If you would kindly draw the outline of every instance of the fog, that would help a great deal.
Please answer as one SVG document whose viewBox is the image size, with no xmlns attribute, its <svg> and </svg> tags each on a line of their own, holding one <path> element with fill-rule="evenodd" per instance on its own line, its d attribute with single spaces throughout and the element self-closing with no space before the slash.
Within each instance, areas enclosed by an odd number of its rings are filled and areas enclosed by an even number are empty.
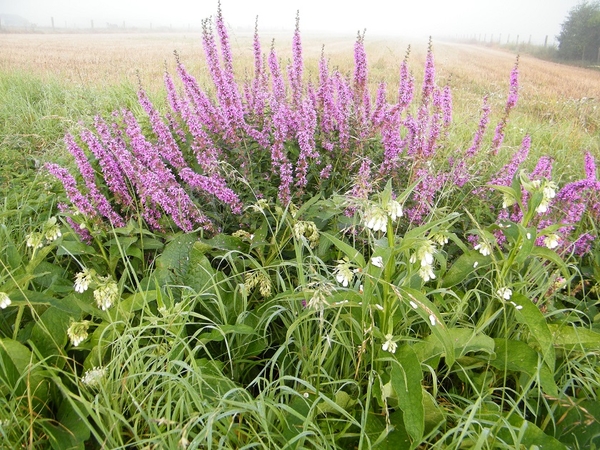
<svg viewBox="0 0 600 450">
<path fill-rule="evenodd" d="M 366 28 L 367 35 L 433 36 L 438 38 L 451 37 L 475 37 L 479 39 L 513 41 L 520 35 L 521 42 L 543 43 L 545 36 L 553 43 L 568 12 L 580 0 L 367 0 L 363 2 L 336 0 L 222 0 L 223 16 L 232 29 L 252 29 L 257 15 L 259 19 L 259 29 L 267 30 L 294 29 L 296 10 L 300 11 L 301 29 L 308 32 L 312 31 L 353 34 Z M 167 1 L 149 0 L 0 0 L 0 10 L 6 26 L 7 15 L 19 15 L 37 27 L 50 27 L 53 19 L 55 28 L 92 28 L 106 28 L 109 23 L 113 26 L 160 29 L 198 29 L 203 19 L 215 14 L 217 9 L 217 0 L 171 0 Z"/>
</svg>

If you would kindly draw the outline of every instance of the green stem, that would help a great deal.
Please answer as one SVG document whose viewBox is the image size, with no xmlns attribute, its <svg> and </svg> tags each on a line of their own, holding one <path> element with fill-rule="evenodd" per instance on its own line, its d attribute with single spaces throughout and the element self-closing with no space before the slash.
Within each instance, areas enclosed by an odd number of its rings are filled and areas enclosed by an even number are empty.
<svg viewBox="0 0 600 450">
<path fill-rule="evenodd" d="M 18 333 L 20 326 L 20 322 L 21 322 L 25 306 L 23 305 L 22 305 L 18 307 L 17 315 L 14 326 L 13 339 L 17 340 Z"/>
<path fill-rule="evenodd" d="M 396 297 L 390 294 L 390 285 L 395 267 L 394 249 L 395 241 L 395 236 L 392 221 L 388 216 L 387 231 L 387 236 L 388 246 L 391 251 L 389 260 L 386 262 L 384 270 L 384 279 L 382 285 L 383 295 L 384 319 L 381 325 L 382 332 L 386 333 L 390 331 L 388 322 L 391 318 L 390 314 L 392 310 L 393 301 Z"/>
</svg>

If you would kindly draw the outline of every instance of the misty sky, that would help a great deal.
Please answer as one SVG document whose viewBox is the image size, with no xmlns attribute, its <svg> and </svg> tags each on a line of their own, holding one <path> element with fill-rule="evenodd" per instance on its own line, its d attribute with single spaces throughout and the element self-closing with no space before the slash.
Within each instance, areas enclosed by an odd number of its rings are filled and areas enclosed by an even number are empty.
<svg viewBox="0 0 600 450">
<path fill-rule="evenodd" d="M 307 31 L 324 31 L 355 34 L 357 30 L 367 29 L 367 35 L 389 34 L 411 36 L 426 36 L 487 35 L 488 40 L 493 33 L 496 40 L 501 35 L 504 42 L 510 34 L 513 40 L 518 34 L 523 42 L 531 35 L 533 43 L 542 43 L 546 34 L 552 43 L 568 11 L 581 0 L 366 0 L 362 1 L 322 0 L 222 0 L 222 8 L 226 22 L 233 27 L 253 27 L 256 16 L 259 15 L 259 29 L 293 29 L 296 10 L 300 10 L 301 29 Z M 96 28 L 105 27 L 107 22 L 122 25 L 141 27 L 199 27 L 202 19 L 215 14 L 217 7 L 217 0 L 0 0 L 0 14 L 17 14 L 40 26 L 49 26 L 52 16 L 57 27 L 89 27 L 92 19 Z"/>
</svg>

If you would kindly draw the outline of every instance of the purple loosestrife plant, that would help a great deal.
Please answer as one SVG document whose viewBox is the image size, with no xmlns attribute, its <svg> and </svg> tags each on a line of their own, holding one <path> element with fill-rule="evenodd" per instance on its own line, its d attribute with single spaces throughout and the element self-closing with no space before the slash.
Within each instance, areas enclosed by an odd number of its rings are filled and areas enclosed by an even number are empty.
<svg viewBox="0 0 600 450">
<path fill-rule="evenodd" d="M 317 164 L 320 154 L 316 151 L 314 138 L 317 125 L 317 121 L 315 105 L 310 98 L 306 98 L 302 103 L 299 116 L 299 129 L 297 135 L 300 151 L 296 168 L 296 187 L 305 187 L 307 183 L 307 173 L 309 166 L 309 160 L 315 160 Z"/>
<path fill-rule="evenodd" d="M 292 64 L 289 73 L 290 84 L 292 93 L 292 106 L 295 111 L 299 111 L 302 109 L 303 85 L 303 66 L 302 49 L 300 29 L 300 20 L 299 11 L 297 11 L 296 20 L 296 24 L 292 44 Z"/>
<path fill-rule="evenodd" d="M 421 93 L 421 100 L 422 104 L 427 105 L 431 100 L 431 98 L 435 89 L 435 67 L 433 51 L 433 47 L 431 37 L 429 40 L 428 49 L 426 57 L 424 76 Z"/>
<path fill-rule="evenodd" d="M 49 163 L 45 166 L 49 173 L 56 177 L 62 184 L 70 201 L 76 209 L 76 211 L 91 219 L 95 218 L 97 215 L 96 210 L 92 204 L 84 194 L 77 188 L 77 182 L 67 169 L 61 167 L 53 163 Z"/>
<path fill-rule="evenodd" d="M 489 123 L 489 117 L 491 109 L 489 103 L 487 94 L 483 99 L 483 103 L 480 121 L 479 120 L 478 128 L 474 136 L 472 145 L 467 151 L 465 155 L 468 158 L 472 158 L 478 153 L 481 148 L 482 143 L 485 132 Z"/>
<path fill-rule="evenodd" d="M 349 194 L 350 199 L 357 200 L 366 200 L 372 191 L 371 161 L 366 157 L 361 163 L 359 171 L 355 178 L 353 186 Z M 352 205 L 347 208 L 345 212 L 346 216 L 353 216 L 357 208 L 352 203 L 356 203 L 351 201 Z"/>
<path fill-rule="evenodd" d="M 496 155 L 504 139 L 505 129 L 508 122 L 509 114 L 516 105 L 518 98 L 518 92 L 519 88 L 518 79 L 518 56 L 510 77 L 509 93 L 505 107 L 504 114 L 502 118 L 496 127 L 492 145 L 492 153 Z"/>
<path fill-rule="evenodd" d="M 410 53 L 410 45 L 407 50 L 406 55 L 401 65 L 400 70 L 400 78 L 398 90 L 398 100 L 397 107 L 402 111 L 406 109 L 409 106 L 413 99 L 415 86 L 414 85 L 415 79 L 410 73 L 408 67 L 408 57 Z"/>
<path fill-rule="evenodd" d="M 100 191 L 95 180 L 95 172 L 83 151 L 75 142 L 71 135 L 67 134 L 65 137 L 67 148 L 74 157 L 85 184 L 88 191 L 88 198 L 100 214 L 108 220 L 113 227 L 121 227 L 125 225 L 123 218 L 115 212 L 106 197 Z"/>
<path fill-rule="evenodd" d="M 50 164 L 47 169 L 62 181 L 73 207 L 88 219 L 115 225 L 142 216 L 152 230 L 164 230 L 174 226 L 184 231 L 220 228 L 221 222 L 214 224 L 207 218 L 229 217 L 229 223 L 239 227 L 239 220 L 230 215 L 240 214 L 246 205 L 255 202 L 254 193 L 287 205 L 291 200 L 298 204 L 317 194 L 325 197 L 348 190 L 348 179 L 355 182 L 348 195 L 361 198 L 380 188 L 379 184 L 390 181 L 395 191 L 414 186 L 406 202 L 407 220 L 416 225 L 426 221 L 440 199 L 441 189 L 460 189 L 478 183 L 483 175 L 472 172 L 469 162 L 481 151 L 490 116 L 489 101 L 484 98 L 480 121 L 471 141 L 462 150 L 441 162 L 440 155 L 452 124 L 452 94 L 450 86 L 436 86 L 434 54 L 430 40 L 420 96 L 415 96 L 415 80 L 408 67 L 409 48 L 400 68 L 398 85 L 380 83 L 376 93 L 370 91 L 364 36 L 360 32 L 354 46 L 354 71 L 351 75 L 330 69 L 323 50 L 319 61 L 318 78 L 314 85 L 304 81 L 304 65 L 298 15 L 292 42 L 292 59 L 284 77 L 273 43 L 267 55 L 263 55 L 257 25 L 253 38 L 254 74 L 246 76 L 245 82 L 236 81 L 228 31 L 220 7 L 214 21 L 203 21 L 202 46 L 212 86 L 201 86 L 176 55 L 176 76 L 164 75 L 168 112 L 162 114 L 141 88 L 138 99 L 147 116 L 147 130 L 129 110 L 114 115 L 111 123 L 97 117 L 94 130 L 84 130 L 79 137 L 95 158 L 88 157 L 73 137 L 67 139 L 82 175 L 79 182 L 64 169 Z M 548 205 L 548 211 L 535 217 L 539 226 L 558 224 L 557 211 L 563 208 L 567 225 L 572 219 L 581 220 L 585 214 L 600 215 L 595 165 L 591 156 L 586 161 L 586 179 L 567 185 Z M 508 99 L 490 151 L 493 157 L 503 141 L 507 117 L 518 100 L 518 65 L 511 74 Z M 526 136 L 520 149 L 489 183 L 508 186 L 526 157 L 531 140 Z M 550 179 L 551 161 L 541 159 L 531 179 Z M 477 192 L 490 208 L 496 208 L 488 189 Z M 251 188 L 244 192 L 233 189 L 240 175 Z M 515 219 L 522 213 L 514 209 L 499 213 Z M 388 92 L 398 93 L 391 104 L 387 103 Z M 584 249 L 591 240 L 584 236 L 579 247 Z M 577 206 L 564 207 L 571 198 L 577 199 Z"/>
<path fill-rule="evenodd" d="M 125 209 L 134 207 L 133 199 L 130 193 L 130 184 L 127 180 L 127 176 L 123 171 L 118 159 L 110 149 L 106 149 L 93 133 L 89 130 L 83 130 L 81 133 L 81 139 L 88 147 L 94 155 L 100 166 L 107 186 L 114 196 L 115 202 Z M 101 119 L 97 117 L 97 129 L 102 130 L 104 125 L 100 125 Z M 108 142 L 112 141 L 111 137 Z"/>
</svg>

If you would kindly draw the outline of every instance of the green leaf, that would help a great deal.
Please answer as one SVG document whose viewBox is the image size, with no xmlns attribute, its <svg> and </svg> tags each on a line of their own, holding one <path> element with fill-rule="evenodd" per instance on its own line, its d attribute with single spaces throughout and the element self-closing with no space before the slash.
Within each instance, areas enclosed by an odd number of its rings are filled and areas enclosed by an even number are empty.
<svg viewBox="0 0 600 450">
<path fill-rule="evenodd" d="M 42 369 L 37 365 L 37 359 L 29 349 L 19 342 L 8 338 L 0 338 L 0 382 L 0 393 L 12 396 L 17 399 L 30 396 L 34 410 L 39 412 L 44 406 L 48 399 L 49 386 Z"/>
<path fill-rule="evenodd" d="M 149 237 L 143 236 L 140 240 L 139 244 L 141 249 L 144 250 L 159 250 L 163 248 L 165 244 L 161 241 L 157 239 Z"/>
<path fill-rule="evenodd" d="M 484 354 L 486 359 L 495 358 L 495 344 L 493 339 L 484 334 L 477 334 L 474 330 L 466 328 L 448 328 L 448 334 L 453 346 L 456 359 L 463 358 L 469 354 L 478 353 L 477 358 Z M 414 344 L 413 348 L 421 362 L 425 362 L 437 368 L 437 359 L 445 354 L 445 349 L 442 343 L 437 336 L 432 334 L 426 338 Z"/>
<path fill-rule="evenodd" d="M 543 315 L 537 306 L 530 300 L 526 297 L 518 293 L 514 293 L 511 298 L 512 301 L 522 308 L 516 309 L 516 317 L 518 321 L 525 324 L 529 328 L 532 338 L 539 344 L 545 363 L 553 374 L 556 360 L 555 350 L 553 344 L 553 337 Z"/>
<path fill-rule="evenodd" d="M 359 267 L 364 268 L 366 265 L 366 263 L 363 256 L 360 252 L 350 245 L 344 242 L 332 235 L 323 231 L 321 234 L 323 238 L 329 241 L 337 248 L 348 257 L 350 261 L 358 265 Z"/>
<path fill-rule="evenodd" d="M 57 255 L 59 256 L 70 255 L 74 256 L 85 255 L 90 255 L 97 256 L 97 251 L 91 246 L 79 241 L 75 241 L 63 240 L 57 249 Z"/>
<path fill-rule="evenodd" d="M 504 194 L 505 194 L 514 199 L 519 203 L 521 202 L 521 195 L 520 184 L 515 186 L 513 178 L 513 183 L 512 187 L 505 186 L 501 185 L 495 185 L 489 184 L 485 187 L 499 191 Z"/>
<path fill-rule="evenodd" d="M 530 255 L 544 259 L 553 263 L 558 267 L 562 274 L 565 279 L 569 279 L 571 276 L 567 266 L 563 260 L 556 252 L 545 247 L 538 246 L 534 246 Z"/>
<path fill-rule="evenodd" d="M 457 220 L 460 216 L 458 212 L 453 212 L 440 219 L 428 222 L 425 224 L 410 230 L 404 235 L 400 242 L 398 249 L 398 251 L 403 251 L 413 249 L 416 242 L 423 240 L 425 235 L 431 230 L 443 224 Z"/>
<path fill-rule="evenodd" d="M 256 330 L 252 327 L 244 324 L 227 324 L 225 325 L 221 325 L 217 327 L 212 327 L 211 331 L 203 333 L 199 337 L 199 341 L 203 343 L 214 342 L 219 342 L 224 340 L 227 334 L 247 335 L 255 335 L 257 334 Z"/>
<path fill-rule="evenodd" d="M 32 258 L 26 266 L 26 274 L 33 274 L 35 270 L 40 263 L 45 260 L 48 255 L 55 249 L 56 244 L 52 244 L 41 248 L 37 250 Z"/>
<path fill-rule="evenodd" d="M 136 292 L 130 295 L 123 300 L 119 304 L 119 310 L 129 313 L 140 310 L 149 303 L 157 299 L 157 290 L 149 290 L 148 291 Z"/>
<path fill-rule="evenodd" d="M 455 350 L 456 359 L 462 357 L 470 353 L 484 353 L 493 357 L 495 353 L 495 344 L 492 338 L 484 334 L 477 334 L 474 330 L 466 328 L 450 328 L 448 331 L 452 339 Z"/>
<path fill-rule="evenodd" d="M 546 364 L 540 364 L 540 359 L 541 355 L 526 343 L 521 341 L 498 339 L 494 339 L 496 351 L 496 359 L 490 360 L 490 365 L 502 371 L 510 371 L 524 373 L 530 377 L 538 380 L 545 393 L 554 396 L 558 396 L 558 389 L 554 380 L 554 374 L 550 370 Z"/>
<path fill-rule="evenodd" d="M 600 333 L 593 331 L 589 329 L 568 324 L 548 324 L 548 328 L 553 336 L 554 344 L 557 347 L 569 350 L 579 350 L 583 351 L 590 350 L 596 350 L 600 349 Z"/>
<path fill-rule="evenodd" d="M 5 240 L 6 244 L 3 250 L 6 262 L 10 268 L 14 270 L 22 266 L 22 257 L 15 244 L 7 229 L 6 225 L 2 224 L 1 227 L 5 235 Z"/>
<path fill-rule="evenodd" d="M 184 284 L 197 292 L 208 292 L 214 290 L 216 280 L 215 279 L 215 272 L 204 252 L 205 247 L 200 243 L 195 243 L 192 248 L 189 256 L 190 260 L 188 270 L 183 280 Z"/>
<path fill-rule="evenodd" d="M 482 267 L 488 266 L 491 262 L 491 258 L 473 250 L 460 256 L 446 273 L 443 278 L 441 287 L 446 288 L 452 287 L 467 279 L 470 274 Z"/>
<path fill-rule="evenodd" d="M 196 235 L 191 234 L 181 234 L 175 235 L 171 241 L 166 245 L 161 255 L 156 258 L 155 269 L 152 275 L 158 285 L 162 287 L 174 283 L 181 283 L 179 278 L 186 274 L 189 264 L 189 255 L 192 247 L 197 240 Z"/>
<path fill-rule="evenodd" d="M 75 435 L 71 431 L 60 424 L 56 425 L 48 421 L 39 421 L 40 425 L 44 430 L 48 438 L 50 445 L 53 450 L 83 450 L 85 446 L 83 441 L 79 441 Z"/>
<path fill-rule="evenodd" d="M 55 308 L 48 308 L 45 312 L 40 315 L 33 328 L 29 339 L 43 357 L 49 358 L 49 364 L 54 364 L 59 366 L 64 363 L 64 359 L 59 357 L 64 354 L 64 349 L 68 340 L 66 331 L 69 326 L 71 317 L 69 313 L 60 310 Z"/>
<path fill-rule="evenodd" d="M 518 429 L 514 434 L 520 437 L 519 442 L 514 442 L 511 434 L 509 430 L 503 427 L 498 431 L 497 436 L 509 445 L 513 445 L 517 448 L 552 450 L 567 450 L 568 448 L 562 443 L 553 437 L 546 434 L 537 426 L 533 423 L 526 420 L 516 415 L 512 415 L 509 419 L 510 424 Z"/>
<path fill-rule="evenodd" d="M 33 357 L 29 349 L 19 342 L 8 338 L 0 339 L 0 359 L 1 363 L 0 368 L 0 392 L 3 395 L 8 395 L 9 389 L 16 389 L 20 379 L 21 374 L 25 372 Z"/>
<path fill-rule="evenodd" d="M 293 441 L 300 435 L 304 433 L 305 429 L 304 424 L 308 422 L 308 417 L 312 415 L 310 410 L 310 406 L 305 398 L 301 396 L 295 396 L 291 402 L 284 407 L 287 413 L 286 418 L 282 425 L 283 427 L 282 433 L 288 444 L 287 448 L 293 449 L 302 448 L 303 442 L 302 438 L 290 445 L 289 443 Z"/>
<path fill-rule="evenodd" d="M 440 407 L 434 398 L 430 393 L 423 389 L 423 406 L 425 414 L 424 417 L 425 427 L 424 432 L 429 433 L 440 426 L 445 420 L 445 416 Z"/>
<path fill-rule="evenodd" d="M 250 245 L 250 250 L 258 247 L 263 247 L 269 245 L 267 238 L 269 230 L 269 224 L 266 218 L 263 218 L 261 225 L 258 229 L 255 230 L 253 238 Z"/>
<path fill-rule="evenodd" d="M 90 427 L 77 411 L 72 404 L 75 400 L 71 399 L 63 399 L 57 414 L 57 420 L 70 434 L 74 438 L 73 441 L 76 446 L 75 448 L 83 450 L 84 446 L 84 442 L 88 440 L 90 436 Z"/>
<path fill-rule="evenodd" d="M 530 255 L 535 245 L 535 241 L 537 236 L 537 231 L 535 227 L 526 229 L 522 225 L 518 224 L 518 228 L 521 238 L 521 247 L 518 249 L 517 254 L 515 259 L 515 263 L 519 265 L 525 262 L 525 261 Z"/>
<path fill-rule="evenodd" d="M 399 406 L 404 413 L 404 421 L 405 429 L 414 442 L 420 442 L 424 432 L 424 415 L 423 394 L 421 385 L 423 377 L 420 363 L 413 349 L 409 345 L 405 345 L 397 349 L 395 354 L 398 364 L 393 364 L 391 368 L 391 382 L 397 397 Z"/>
<path fill-rule="evenodd" d="M 555 416 L 562 418 L 557 424 L 555 435 L 565 444 L 572 448 L 589 449 L 596 448 L 600 448 L 600 401 L 573 399 L 569 398 L 569 402 L 557 401 L 557 410 Z"/>
<path fill-rule="evenodd" d="M 414 445 L 411 445 L 411 440 L 404 426 L 404 415 L 401 409 L 389 414 L 389 421 L 391 428 L 386 426 L 385 417 L 373 414 L 369 414 L 369 418 L 367 424 L 367 432 L 370 436 L 372 441 L 376 440 L 372 448 L 380 450 L 394 450 L 414 448 Z"/>
<path fill-rule="evenodd" d="M 28 290 L 23 290 L 21 291 L 16 291 L 11 294 L 11 299 L 15 306 L 24 305 L 31 305 L 52 306 L 60 310 L 70 314 L 79 314 L 81 309 L 66 298 L 56 298 L 43 292 L 40 292 Z"/>
<path fill-rule="evenodd" d="M 224 234 L 220 234 L 208 240 L 203 240 L 201 241 L 209 245 L 213 249 L 221 250 L 229 252 L 232 251 L 246 253 L 249 251 L 249 245 L 241 240 L 240 238 L 229 235 Z"/>
<path fill-rule="evenodd" d="M 429 301 L 423 293 L 415 289 L 404 287 L 398 287 L 391 285 L 391 287 L 399 298 L 407 304 L 419 314 L 428 325 L 433 334 L 437 337 L 444 347 L 445 351 L 446 364 L 450 367 L 454 364 L 455 356 L 453 343 L 447 327 L 441 319 L 441 315 L 434 304 Z"/>
</svg>

